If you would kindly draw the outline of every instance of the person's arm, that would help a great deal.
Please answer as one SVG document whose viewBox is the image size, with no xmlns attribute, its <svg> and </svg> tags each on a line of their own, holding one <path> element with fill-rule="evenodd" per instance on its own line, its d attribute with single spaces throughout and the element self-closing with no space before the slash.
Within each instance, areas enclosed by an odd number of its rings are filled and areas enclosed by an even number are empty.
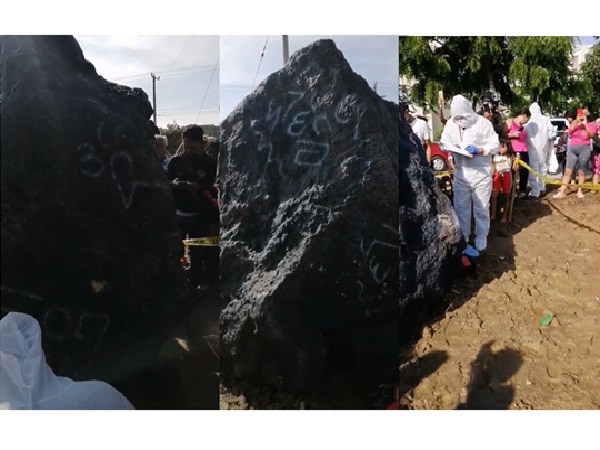
<svg viewBox="0 0 600 450">
<path fill-rule="evenodd" d="M 447 120 L 444 118 L 443 111 L 442 107 L 440 105 L 440 108 L 438 112 L 438 117 L 441 123 L 444 125 L 447 123 Z"/>
<path fill-rule="evenodd" d="M 583 123 L 585 131 L 586 131 L 590 139 L 593 139 L 595 134 L 596 134 L 596 131 L 593 123 L 589 123 L 587 122 L 587 118 L 585 118 L 582 123 Z"/>
<path fill-rule="evenodd" d="M 427 159 L 427 160 L 430 165 L 432 160 L 431 145 L 429 139 L 425 139 L 423 144 L 425 148 Z"/>
<path fill-rule="evenodd" d="M 569 127 L 568 132 L 569 137 L 572 137 L 572 135 L 574 132 L 581 124 L 578 118 L 577 120 L 573 120 Z"/>
<path fill-rule="evenodd" d="M 431 151 L 430 139 L 429 128 L 427 122 L 423 122 L 422 131 L 423 134 L 422 139 L 424 150 L 425 150 L 428 163 L 431 164 L 431 158 L 432 160 Z"/>
<path fill-rule="evenodd" d="M 453 142 L 452 141 L 451 131 L 449 131 L 449 126 L 447 125 L 449 124 L 445 125 L 441 135 L 440 142 L 439 144 L 441 149 L 445 151 L 449 151 L 458 147 L 458 145 Z"/>
<path fill-rule="evenodd" d="M 558 131 L 558 127 L 555 128 L 555 127 L 549 119 L 547 122 L 548 140 L 553 141 L 556 139 Z"/>
</svg>

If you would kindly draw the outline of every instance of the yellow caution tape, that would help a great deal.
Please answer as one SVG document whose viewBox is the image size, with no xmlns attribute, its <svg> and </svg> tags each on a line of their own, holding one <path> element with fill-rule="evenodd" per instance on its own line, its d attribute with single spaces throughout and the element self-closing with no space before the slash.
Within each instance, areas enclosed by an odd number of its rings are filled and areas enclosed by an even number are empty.
<svg viewBox="0 0 600 450">
<path fill-rule="evenodd" d="M 220 237 L 202 237 L 200 238 L 195 238 L 184 240 L 183 241 L 184 246 L 220 246 Z"/>
<path fill-rule="evenodd" d="M 549 185 L 555 185 L 562 186 L 562 180 L 556 180 L 552 178 L 540 175 L 536 172 L 524 162 L 518 158 L 515 162 L 521 166 L 525 168 L 531 173 L 538 178 L 542 180 Z M 583 186 L 578 184 L 571 186 L 577 189 L 590 190 L 595 190 L 600 191 L 600 185 L 586 184 L 584 182 Z"/>
<path fill-rule="evenodd" d="M 434 177 L 439 178 L 447 176 L 452 176 L 452 172 L 450 171 L 436 171 L 438 172 L 434 172 Z"/>
</svg>

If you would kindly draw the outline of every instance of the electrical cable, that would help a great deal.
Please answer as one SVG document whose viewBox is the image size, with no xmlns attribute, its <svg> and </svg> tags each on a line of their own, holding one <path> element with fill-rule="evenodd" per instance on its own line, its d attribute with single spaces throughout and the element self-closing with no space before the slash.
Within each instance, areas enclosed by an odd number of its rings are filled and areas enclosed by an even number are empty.
<svg viewBox="0 0 600 450">
<path fill-rule="evenodd" d="M 256 83 L 259 73 L 263 58 L 264 58 L 265 51 L 266 51 L 270 36 L 267 36 L 267 38 L 263 47 L 258 66 L 257 70 L 252 86 L 252 90 L 254 90 L 254 87 Z"/>
</svg>

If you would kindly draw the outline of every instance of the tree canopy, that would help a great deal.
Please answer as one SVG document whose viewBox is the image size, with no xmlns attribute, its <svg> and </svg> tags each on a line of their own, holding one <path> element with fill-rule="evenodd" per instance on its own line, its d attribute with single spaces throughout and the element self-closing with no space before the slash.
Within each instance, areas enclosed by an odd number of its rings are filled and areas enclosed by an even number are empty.
<svg viewBox="0 0 600 450">
<path fill-rule="evenodd" d="M 442 89 L 446 98 L 458 94 L 463 94 L 475 102 L 485 90 L 494 90 L 500 94 L 503 102 L 516 109 L 537 100 L 544 108 L 553 109 L 566 104 L 575 88 L 570 69 L 571 56 L 578 41 L 576 37 L 538 36 L 534 37 L 504 36 L 463 36 L 399 37 L 399 59 L 400 75 L 417 80 L 410 94 L 414 102 L 427 108 L 437 104 L 437 92 Z"/>
</svg>

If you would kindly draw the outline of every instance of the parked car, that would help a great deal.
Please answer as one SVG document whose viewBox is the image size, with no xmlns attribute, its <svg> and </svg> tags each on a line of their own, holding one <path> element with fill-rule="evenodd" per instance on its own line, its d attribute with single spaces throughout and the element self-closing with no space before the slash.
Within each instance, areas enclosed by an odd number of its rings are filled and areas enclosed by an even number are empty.
<svg viewBox="0 0 600 450">
<path fill-rule="evenodd" d="M 448 161 L 449 153 L 441 150 L 438 143 L 432 143 L 431 143 L 432 169 L 437 172 L 449 170 L 450 167 Z"/>
</svg>

